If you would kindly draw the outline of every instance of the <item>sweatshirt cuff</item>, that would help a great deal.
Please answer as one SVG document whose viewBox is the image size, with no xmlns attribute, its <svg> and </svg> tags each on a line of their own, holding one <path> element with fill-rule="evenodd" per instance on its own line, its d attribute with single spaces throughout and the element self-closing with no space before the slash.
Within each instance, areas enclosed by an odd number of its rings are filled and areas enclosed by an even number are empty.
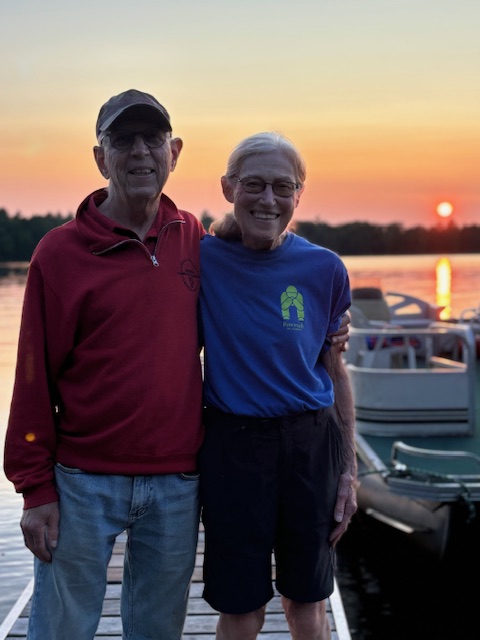
<svg viewBox="0 0 480 640">
<path fill-rule="evenodd" d="M 24 502 L 24 509 L 28 509 L 50 503 L 59 501 L 58 494 L 54 485 L 52 484 L 48 484 L 26 490 L 23 492 Z"/>
</svg>

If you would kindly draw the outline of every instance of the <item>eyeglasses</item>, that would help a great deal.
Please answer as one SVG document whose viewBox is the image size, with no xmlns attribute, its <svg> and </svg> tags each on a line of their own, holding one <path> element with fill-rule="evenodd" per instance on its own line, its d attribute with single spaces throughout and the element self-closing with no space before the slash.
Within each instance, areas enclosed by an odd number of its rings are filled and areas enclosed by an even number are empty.
<svg viewBox="0 0 480 640">
<path fill-rule="evenodd" d="M 108 137 L 112 146 L 116 149 L 122 151 L 130 149 L 134 144 L 137 136 L 141 137 L 147 147 L 152 148 L 160 148 L 166 142 L 167 136 L 166 132 L 154 129 L 154 130 L 137 131 L 121 130 L 117 130 L 106 134 L 105 137 Z"/>
<path fill-rule="evenodd" d="M 280 197 L 287 197 L 292 196 L 299 186 L 297 183 L 285 181 L 267 182 L 259 178 L 244 178 L 238 180 L 245 192 L 255 194 L 259 194 L 263 192 L 267 185 L 271 185 L 274 194 Z"/>
</svg>

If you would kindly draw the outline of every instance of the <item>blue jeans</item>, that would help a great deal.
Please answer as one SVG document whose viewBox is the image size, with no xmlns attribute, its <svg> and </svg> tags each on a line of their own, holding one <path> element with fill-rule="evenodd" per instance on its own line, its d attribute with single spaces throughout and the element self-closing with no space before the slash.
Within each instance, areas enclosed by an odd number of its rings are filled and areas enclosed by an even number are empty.
<svg viewBox="0 0 480 640">
<path fill-rule="evenodd" d="M 136 477 L 92 474 L 57 464 L 55 471 L 60 507 L 60 528 L 57 548 L 53 551 L 51 564 L 35 560 L 35 584 L 27 640 L 93 640 L 99 623 L 106 587 L 107 567 L 117 535 L 126 530 L 127 536 L 121 602 L 121 612 L 124 640 L 180 640 L 185 618 L 190 582 L 194 567 L 199 520 L 198 475 L 172 474 Z"/>
</svg>

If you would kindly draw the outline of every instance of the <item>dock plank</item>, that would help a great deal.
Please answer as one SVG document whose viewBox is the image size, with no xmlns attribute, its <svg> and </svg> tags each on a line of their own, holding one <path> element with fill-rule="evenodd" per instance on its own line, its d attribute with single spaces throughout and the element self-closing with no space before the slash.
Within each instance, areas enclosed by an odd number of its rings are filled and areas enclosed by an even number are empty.
<svg viewBox="0 0 480 640">
<path fill-rule="evenodd" d="M 187 615 L 182 640 L 215 640 L 215 631 L 218 615 L 202 598 L 203 585 L 202 576 L 204 537 L 202 528 L 200 528 L 198 541 L 196 562 L 189 597 Z M 94 640 L 121 640 L 122 634 L 120 611 L 120 598 L 126 535 L 124 534 L 117 539 L 107 573 L 107 587 L 99 626 Z M 26 636 L 30 606 L 30 599 L 33 587 L 33 579 L 0 626 L 0 640 L 26 640 Z M 268 640 L 291 640 L 279 595 L 276 591 L 273 599 L 268 603 L 265 623 L 259 637 Z M 327 611 L 332 630 L 332 640 L 351 640 L 342 600 L 335 582 L 335 592 L 328 600 Z"/>
</svg>

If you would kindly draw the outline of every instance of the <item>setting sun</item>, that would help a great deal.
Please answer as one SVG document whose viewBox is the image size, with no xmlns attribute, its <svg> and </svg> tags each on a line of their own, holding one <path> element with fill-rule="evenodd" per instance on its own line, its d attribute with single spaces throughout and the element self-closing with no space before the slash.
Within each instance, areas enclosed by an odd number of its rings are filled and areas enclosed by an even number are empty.
<svg viewBox="0 0 480 640">
<path fill-rule="evenodd" d="M 437 205 L 436 210 L 439 216 L 442 217 L 449 217 L 453 212 L 453 207 L 451 203 L 449 202 L 442 202 Z"/>
</svg>

